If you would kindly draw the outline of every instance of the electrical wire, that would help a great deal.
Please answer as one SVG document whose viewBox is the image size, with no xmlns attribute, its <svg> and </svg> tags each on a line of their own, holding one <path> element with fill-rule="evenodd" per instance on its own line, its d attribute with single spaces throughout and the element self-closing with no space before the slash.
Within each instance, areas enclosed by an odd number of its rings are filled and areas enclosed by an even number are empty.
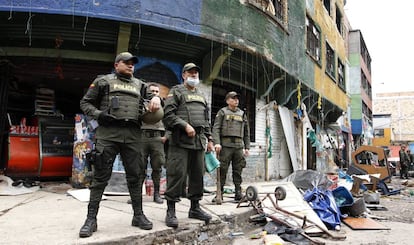
<svg viewBox="0 0 414 245">
<path fill-rule="evenodd" d="M 32 4 L 31 0 L 30 0 L 29 17 L 26 23 L 26 28 L 25 35 L 26 33 L 29 37 L 29 46 L 31 46 L 32 40 L 32 19 L 34 16 L 31 11 Z"/>
<path fill-rule="evenodd" d="M 8 20 L 11 20 L 12 19 L 13 7 L 13 0 L 11 0 L 10 12 L 9 15 Z"/>
</svg>

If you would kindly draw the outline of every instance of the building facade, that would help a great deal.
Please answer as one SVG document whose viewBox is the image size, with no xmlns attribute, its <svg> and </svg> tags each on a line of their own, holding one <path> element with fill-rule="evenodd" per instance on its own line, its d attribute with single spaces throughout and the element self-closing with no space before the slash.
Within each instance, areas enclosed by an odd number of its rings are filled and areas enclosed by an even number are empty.
<svg viewBox="0 0 414 245">
<path fill-rule="evenodd" d="M 349 48 L 348 52 L 349 62 L 349 80 L 350 88 L 349 92 L 351 100 L 351 126 L 355 147 L 362 145 L 368 145 L 372 144 L 373 132 L 372 111 L 372 90 L 371 67 L 371 57 L 360 30 L 350 30 L 349 35 Z"/>
<path fill-rule="evenodd" d="M 389 145 L 398 145 L 401 143 L 405 144 L 414 142 L 414 112 L 412 109 L 414 105 L 414 92 L 391 92 L 389 93 L 377 93 L 375 98 L 373 102 L 375 114 L 384 114 L 389 115 L 389 122 L 388 126 L 391 132 L 392 138 L 389 143 Z M 382 125 L 377 125 L 373 128 L 375 132 L 380 131 Z"/>
<path fill-rule="evenodd" d="M 388 147 L 393 144 L 394 140 L 394 135 L 392 125 L 391 123 L 392 119 L 392 115 L 390 114 L 373 114 L 373 119 L 374 137 L 371 144 L 375 146 Z M 374 110 L 376 105 L 376 100 L 374 98 Z"/>
<path fill-rule="evenodd" d="M 195 62 L 201 66 L 202 89 L 208 97 L 211 108 L 211 119 L 224 104 L 225 93 L 233 89 L 241 94 L 241 106 L 246 112 L 250 121 L 252 147 L 245 174 L 246 179 L 259 179 L 282 178 L 299 169 L 315 168 L 332 163 L 341 144 L 341 130 L 326 130 L 347 110 L 349 99 L 346 85 L 347 55 L 346 44 L 348 31 L 344 22 L 344 0 L 314 1 L 260 0 L 225 1 L 212 0 L 152 1 L 139 0 L 127 1 L 59 1 L 33 0 L 20 2 L 0 0 L 0 30 L 4 35 L 0 41 L 2 65 L 2 79 L 8 86 L 1 87 L 2 93 L 2 119 L 7 113 L 13 125 L 22 118 L 38 117 L 34 105 L 36 88 L 48 88 L 55 92 L 55 107 L 49 116 L 71 118 L 80 111 L 79 100 L 90 83 L 97 75 L 111 72 L 115 55 L 119 52 L 127 50 L 139 57 L 140 61 L 136 66 L 135 76 L 144 80 L 161 84 L 164 96 L 170 87 L 181 82 L 181 66 L 187 62 Z M 0 124 L 7 131 L 8 123 L 4 119 Z M 7 158 L 3 150 L 1 158 L 4 166 Z M 5 136 L 1 140 L 3 149 L 7 146 Z"/>
</svg>

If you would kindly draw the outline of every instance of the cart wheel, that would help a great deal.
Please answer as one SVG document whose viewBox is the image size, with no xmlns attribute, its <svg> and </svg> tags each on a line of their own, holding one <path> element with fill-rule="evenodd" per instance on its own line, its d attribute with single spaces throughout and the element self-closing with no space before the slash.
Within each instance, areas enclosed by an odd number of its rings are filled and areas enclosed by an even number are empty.
<svg viewBox="0 0 414 245">
<path fill-rule="evenodd" d="M 286 197 L 286 192 L 285 188 L 278 186 L 280 187 L 276 187 L 274 193 L 276 199 L 279 200 L 284 200 Z"/>
<path fill-rule="evenodd" d="M 253 201 L 257 200 L 258 194 L 257 188 L 253 186 L 248 186 L 246 190 L 246 199 L 249 201 Z"/>
</svg>

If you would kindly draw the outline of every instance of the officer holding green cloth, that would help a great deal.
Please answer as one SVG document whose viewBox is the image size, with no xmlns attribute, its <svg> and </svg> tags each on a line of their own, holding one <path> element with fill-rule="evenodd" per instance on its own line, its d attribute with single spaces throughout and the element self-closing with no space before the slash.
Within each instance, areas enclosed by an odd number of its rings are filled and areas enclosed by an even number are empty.
<svg viewBox="0 0 414 245">
<path fill-rule="evenodd" d="M 242 197 L 241 191 L 242 175 L 242 171 L 246 164 L 245 157 L 249 155 L 250 141 L 250 132 L 247 117 L 244 111 L 239 108 L 239 93 L 232 91 L 227 93 L 225 98 L 227 106 L 220 109 L 217 114 L 214 122 L 213 131 L 213 140 L 215 143 L 215 152 L 219 155 L 220 165 L 220 178 L 221 190 L 223 194 L 223 191 L 229 166 L 231 163 L 233 172 L 232 175 L 235 188 L 235 200 L 240 201 Z"/>
<path fill-rule="evenodd" d="M 183 84 L 172 87 L 165 101 L 163 122 L 167 130 L 171 130 L 171 135 L 167 157 L 167 189 L 165 193 L 165 198 L 167 201 L 167 212 L 165 220 L 167 226 L 172 227 L 178 227 L 178 221 L 175 210 L 175 203 L 180 201 L 180 197 L 185 196 L 191 200 L 191 206 L 187 217 L 205 221 L 205 223 L 209 223 L 211 216 L 200 208 L 199 202 L 203 196 L 204 185 L 203 180 L 205 157 L 204 159 L 205 150 L 212 151 L 214 146 L 212 142 L 209 118 L 209 111 L 206 99 L 198 88 L 200 67 L 192 63 L 188 63 L 183 66 L 182 72 Z M 183 192 L 185 185 L 188 177 L 188 191 L 186 196 Z"/>
</svg>

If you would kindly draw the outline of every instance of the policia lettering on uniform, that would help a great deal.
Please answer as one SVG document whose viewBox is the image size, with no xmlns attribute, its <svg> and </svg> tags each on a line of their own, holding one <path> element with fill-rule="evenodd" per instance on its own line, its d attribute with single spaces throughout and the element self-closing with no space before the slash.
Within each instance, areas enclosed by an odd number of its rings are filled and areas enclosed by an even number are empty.
<svg viewBox="0 0 414 245">
<path fill-rule="evenodd" d="M 207 223 L 211 220 L 211 216 L 200 208 L 199 202 L 203 196 L 204 185 L 203 181 L 204 169 L 204 158 L 205 150 L 213 150 L 214 147 L 211 141 L 211 132 L 209 118 L 209 111 L 205 97 L 197 87 L 199 83 L 199 74 L 200 68 L 193 63 L 189 63 L 184 66 L 182 71 L 183 83 L 172 87 L 165 101 L 163 122 L 167 130 L 171 131 L 172 134 L 168 149 L 167 160 L 167 189 L 165 193 L 165 198 L 167 201 L 167 212 L 165 220 L 167 226 L 172 227 L 178 227 L 178 221 L 175 210 L 175 203 L 180 201 L 180 197 L 186 197 L 191 200 L 191 204 L 188 217 L 202 220 Z M 188 192 L 185 191 L 187 183 L 188 178 Z"/>
<path fill-rule="evenodd" d="M 150 109 L 155 111 L 160 108 L 160 98 L 154 97 L 149 93 L 141 92 L 146 90 L 147 85 L 140 80 L 133 77 L 134 64 L 138 62 L 138 58 L 127 52 L 123 52 L 116 57 L 114 65 L 115 69 L 115 73 L 101 76 L 94 80 L 86 93 L 80 102 L 80 107 L 85 114 L 91 119 L 97 119 L 99 125 L 96 129 L 95 138 L 95 153 L 93 169 L 93 177 L 90 189 L 90 197 L 88 207 L 87 218 L 79 233 L 79 237 L 90 237 L 97 229 L 97 215 L 102 195 L 107 185 L 112 173 L 112 166 L 116 156 L 120 153 L 125 170 L 127 183 L 131 198 L 134 214 L 131 225 L 140 227 L 142 229 L 152 229 L 152 224 L 143 213 L 142 206 L 142 187 L 145 177 L 146 164 L 143 161 L 140 146 L 141 135 L 140 124 L 140 116 L 143 106 L 143 99 L 150 100 Z"/>
<path fill-rule="evenodd" d="M 209 120 L 208 116 L 209 110 L 206 102 L 203 96 L 195 94 L 187 94 L 186 88 L 182 87 L 177 89 L 181 95 L 181 99 L 182 103 L 177 110 L 176 115 L 193 126 L 197 133 L 202 135 L 206 132 L 209 132 L 209 130 L 204 130 L 209 127 Z M 172 136 L 172 142 L 178 146 L 193 148 L 198 146 L 199 147 L 205 148 L 206 144 L 203 142 L 197 143 L 198 137 L 188 137 L 188 134 L 183 133 L 179 130 L 174 130 Z"/>
</svg>

